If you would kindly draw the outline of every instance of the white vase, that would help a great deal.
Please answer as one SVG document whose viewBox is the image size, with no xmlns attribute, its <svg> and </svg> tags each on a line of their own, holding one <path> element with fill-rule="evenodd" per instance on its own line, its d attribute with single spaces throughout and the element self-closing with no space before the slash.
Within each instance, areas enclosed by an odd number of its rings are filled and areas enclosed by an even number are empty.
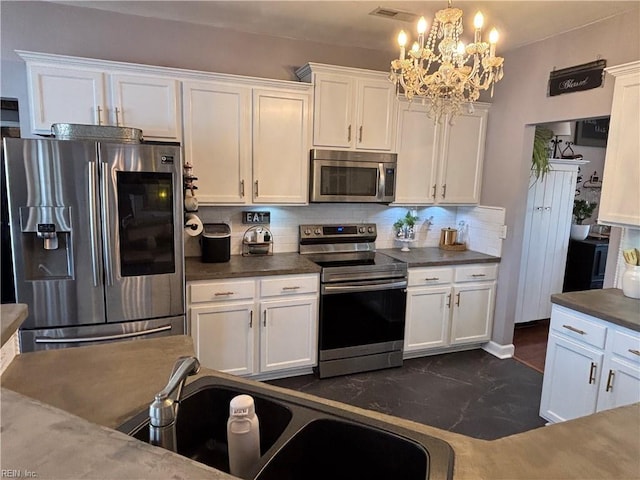
<svg viewBox="0 0 640 480">
<path fill-rule="evenodd" d="M 588 224 L 584 225 L 572 224 L 570 231 L 570 238 L 576 240 L 584 240 L 588 236 L 591 225 Z"/>
<path fill-rule="evenodd" d="M 640 266 L 636 266 L 628 264 L 626 264 L 626 269 L 622 277 L 622 290 L 624 295 L 631 298 L 640 298 Z"/>
</svg>

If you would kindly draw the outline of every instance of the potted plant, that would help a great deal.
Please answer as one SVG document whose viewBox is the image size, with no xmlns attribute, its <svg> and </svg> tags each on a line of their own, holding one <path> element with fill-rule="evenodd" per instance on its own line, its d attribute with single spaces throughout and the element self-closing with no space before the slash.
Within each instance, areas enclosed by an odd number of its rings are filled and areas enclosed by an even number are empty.
<svg viewBox="0 0 640 480">
<path fill-rule="evenodd" d="M 571 226 L 570 238 L 577 240 L 584 240 L 588 235 L 591 225 L 587 224 L 583 224 L 583 222 L 591 217 L 594 211 L 597 206 L 597 202 L 589 202 L 583 199 L 574 199 L 573 212 L 574 223 Z"/>
<path fill-rule="evenodd" d="M 544 176 L 551 170 L 551 166 L 549 162 L 549 153 L 548 149 L 549 143 L 553 136 L 552 130 L 542 126 L 536 126 L 534 140 L 532 158 L 532 164 L 531 169 L 536 180 L 544 180 Z"/>
</svg>

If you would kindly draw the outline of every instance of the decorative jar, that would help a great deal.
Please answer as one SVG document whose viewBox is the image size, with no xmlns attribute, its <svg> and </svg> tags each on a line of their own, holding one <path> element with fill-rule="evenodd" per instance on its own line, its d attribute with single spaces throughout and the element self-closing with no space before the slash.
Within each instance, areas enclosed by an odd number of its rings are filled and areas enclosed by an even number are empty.
<svg viewBox="0 0 640 480">
<path fill-rule="evenodd" d="M 640 265 L 634 265 L 626 264 L 626 269 L 622 277 L 622 290 L 624 295 L 628 297 L 633 298 L 640 299 Z"/>
</svg>

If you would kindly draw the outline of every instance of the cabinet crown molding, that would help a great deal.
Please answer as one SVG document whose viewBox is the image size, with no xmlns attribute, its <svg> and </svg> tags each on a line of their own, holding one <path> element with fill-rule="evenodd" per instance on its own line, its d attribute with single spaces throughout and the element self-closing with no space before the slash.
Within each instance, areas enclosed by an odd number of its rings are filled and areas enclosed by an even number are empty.
<svg viewBox="0 0 640 480">
<path fill-rule="evenodd" d="M 632 62 L 605 68 L 605 72 L 606 72 L 614 76 L 624 75 L 637 72 L 640 67 L 640 60 Z"/>
<path fill-rule="evenodd" d="M 388 72 L 383 71 L 379 71 L 334 65 L 323 64 L 310 62 L 296 70 L 296 75 L 301 81 L 310 82 L 312 73 L 325 73 L 346 75 L 363 78 L 378 79 L 388 80 Z"/>
</svg>

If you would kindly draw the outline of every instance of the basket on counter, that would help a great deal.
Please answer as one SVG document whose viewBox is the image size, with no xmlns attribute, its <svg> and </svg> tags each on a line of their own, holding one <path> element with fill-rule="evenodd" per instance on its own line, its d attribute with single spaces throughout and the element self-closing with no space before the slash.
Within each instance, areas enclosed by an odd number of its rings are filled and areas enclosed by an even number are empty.
<svg viewBox="0 0 640 480">
<path fill-rule="evenodd" d="M 273 255 L 273 236 L 271 232 L 267 227 L 261 226 L 252 226 L 243 234 L 242 256 L 256 256 Z"/>
</svg>

